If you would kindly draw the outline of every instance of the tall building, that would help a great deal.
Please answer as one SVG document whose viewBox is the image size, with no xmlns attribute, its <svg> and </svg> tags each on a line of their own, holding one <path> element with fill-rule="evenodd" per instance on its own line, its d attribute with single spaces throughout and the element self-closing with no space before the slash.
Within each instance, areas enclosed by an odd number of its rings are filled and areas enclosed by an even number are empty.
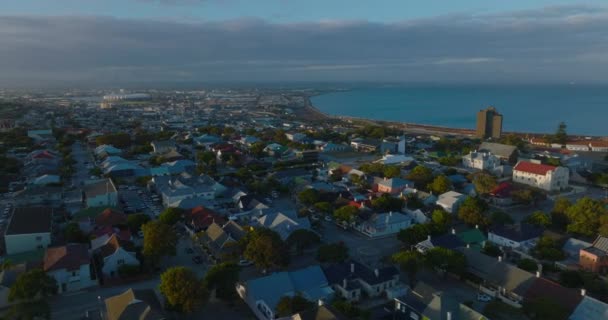
<svg viewBox="0 0 608 320">
<path fill-rule="evenodd" d="M 478 137 L 483 138 L 500 138 L 502 131 L 502 121 L 503 117 L 494 107 L 490 107 L 484 110 L 480 110 L 477 115 L 477 126 L 476 133 Z"/>
</svg>

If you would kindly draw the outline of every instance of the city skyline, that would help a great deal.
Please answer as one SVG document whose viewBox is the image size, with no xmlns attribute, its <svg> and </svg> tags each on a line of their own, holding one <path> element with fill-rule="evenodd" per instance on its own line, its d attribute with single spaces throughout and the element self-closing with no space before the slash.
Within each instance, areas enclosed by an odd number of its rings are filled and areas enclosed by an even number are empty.
<svg viewBox="0 0 608 320">
<path fill-rule="evenodd" d="M 121 7 L 116 1 L 88 1 L 84 3 L 66 0 L 51 3 L 43 1 L 9 1 L 0 19 L 0 69 L 0 86 L 9 87 L 68 85 L 122 85 L 158 82 L 348 82 L 352 81 L 426 83 L 606 83 L 604 75 L 608 72 L 608 49 L 604 41 L 608 36 L 608 8 L 599 1 L 576 2 L 540 1 L 532 5 L 522 1 L 508 2 L 469 1 L 465 4 L 438 6 L 408 2 L 385 1 L 379 6 L 361 5 L 346 6 L 340 1 L 324 6 L 314 0 L 305 11 L 300 3 L 286 1 L 271 1 L 253 8 L 241 1 L 187 0 L 143 1 L 125 1 Z"/>
</svg>

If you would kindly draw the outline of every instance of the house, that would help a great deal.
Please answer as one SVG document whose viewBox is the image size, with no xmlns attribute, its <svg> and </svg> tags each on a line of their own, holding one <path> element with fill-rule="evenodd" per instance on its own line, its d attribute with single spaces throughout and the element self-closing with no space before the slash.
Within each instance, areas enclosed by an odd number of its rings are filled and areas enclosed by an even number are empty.
<svg viewBox="0 0 608 320">
<path fill-rule="evenodd" d="M 38 143 L 46 141 L 52 141 L 55 139 L 54 137 L 51 129 L 40 129 L 38 130 L 29 130 L 27 131 L 27 135 L 28 137 L 33 139 L 34 140 Z"/>
<path fill-rule="evenodd" d="M 551 280 L 539 276 L 539 272 L 526 292 L 524 296 L 524 301 L 528 303 L 532 303 L 538 300 L 547 300 L 551 301 L 563 311 L 563 316 L 566 316 L 572 313 L 583 299 L 585 292 L 585 290 L 574 289 L 565 287 Z"/>
<path fill-rule="evenodd" d="M 395 305 L 392 320 L 399 320 L 426 319 L 449 320 L 478 320 L 487 319 L 485 316 L 462 303 L 461 297 L 450 295 L 449 293 L 440 291 L 430 286 L 423 282 L 418 282 L 415 287 L 410 290 L 404 295 L 394 299 Z"/>
<path fill-rule="evenodd" d="M 389 212 L 387 213 L 383 213 L 375 214 L 367 220 L 355 226 L 355 229 L 367 236 L 371 238 L 374 238 L 390 236 L 397 234 L 400 230 L 409 228 L 414 223 L 414 219 L 409 215 L 398 212 Z"/>
<path fill-rule="evenodd" d="M 150 289 L 140 290 L 129 289 L 121 294 L 105 299 L 105 313 L 108 320 L 129 320 L 133 319 L 148 320 L 162 320 L 166 319 L 162 311 L 162 309 L 154 290 Z"/>
<path fill-rule="evenodd" d="M 109 156 L 117 156 L 121 154 L 122 154 L 122 150 L 114 147 L 115 146 L 109 145 L 100 145 L 94 149 L 94 154 L 99 158 L 105 158 Z"/>
<path fill-rule="evenodd" d="M 3 309 L 8 307 L 14 303 L 9 301 L 9 295 L 10 289 L 16 281 L 17 277 L 27 271 L 26 263 L 22 263 L 10 266 L 0 271 L 0 308 Z"/>
<path fill-rule="evenodd" d="M 307 138 L 306 134 L 295 132 L 297 133 L 285 133 L 286 138 L 291 141 L 296 142 L 301 142 Z"/>
<path fill-rule="evenodd" d="M 592 151 L 595 152 L 608 152 L 608 141 L 591 141 L 589 145 Z"/>
<path fill-rule="evenodd" d="M 20 206 L 51 206 L 56 207 L 61 204 L 62 194 L 62 187 L 56 186 L 39 186 L 35 187 L 27 187 L 22 190 L 14 192 L 15 203 Z"/>
<path fill-rule="evenodd" d="M 478 152 L 487 152 L 492 154 L 499 158 L 503 162 L 512 164 L 516 163 L 519 155 L 516 146 L 507 145 L 503 144 L 487 142 L 483 142 L 478 148 Z"/>
<path fill-rule="evenodd" d="M 295 212 L 288 215 L 280 212 L 271 212 L 273 213 L 268 213 L 261 216 L 252 218 L 251 225 L 257 227 L 262 227 L 270 229 L 278 233 L 284 241 L 295 231 L 301 229 L 310 230 L 310 222 L 308 218 L 298 218 Z"/>
<path fill-rule="evenodd" d="M 102 273 L 107 277 L 117 277 L 120 266 L 124 265 L 139 266 L 140 262 L 136 257 L 136 253 L 126 249 L 119 239 L 116 234 L 112 234 L 111 236 L 105 235 L 98 238 L 91 242 L 91 250 L 101 258 L 102 262 Z"/>
<path fill-rule="evenodd" d="M 276 320 L 346 320 L 350 319 L 346 317 L 329 305 L 327 305 L 320 303 L 317 307 L 297 313 L 297 314 L 286 317 L 279 318 Z"/>
<path fill-rule="evenodd" d="M 104 174 L 115 178 L 120 177 L 124 177 L 145 176 L 149 175 L 149 170 L 145 169 L 134 161 L 130 161 L 118 156 L 108 156 L 101 164 L 100 166 Z"/>
<path fill-rule="evenodd" d="M 469 168 L 481 170 L 493 171 L 496 167 L 500 165 L 500 159 L 496 156 L 490 152 L 483 152 L 473 151 L 468 154 L 462 157 L 462 163 L 465 168 Z"/>
<path fill-rule="evenodd" d="M 89 183 L 84 186 L 84 194 L 87 207 L 118 207 L 118 193 L 116 188 L 112 179 L 102 179 Z"/>
<path fill-rule="evenodd" d="M 582 269 L 593 272 L 604 274 L 608 273 L 608 237 L 598 236 L 595 240 L 591 246 L 585 248 L 580 250 L 579 263 Z"/>
<path fill-rule="evenodd" d="M 184 218 L 186 226 L 195 232 L 199 232 L 207 229 L 210 225 L 214 223 L 223 224 L 226 222 L 226 219 L 214 211 L 202 206 L 198 206 L 189 210 L 184 214 Z"/>
<path fill-rule="evenodd" d="M 543 233 L 543 228 L 523 222 L 522 223 L 511 225 L 496 225 L 491 227 L 488 232 L 488 240 L 493 243 L 501 247 L 505 247 L 521 251 L 526 252 L 535 245 L 538 240 Z"/>
<path fill-rule="evenodd" d="M 467 230 L 460 232 L 456 234 L 461 241 L 469 248 L 476 250 L 480 250 L 484 247 L 487 240 L 486 235 L 477 228 L 472 228 Z"/>
<path fill-rule="evenodd" d="M 398 165 L 411 163 L 415 159 L 412 157 L 401 154 L 396 155 L 394 154 L 385 154 L 380 160 L 376 161 L 385 165 Z"/>
<path fill-rule="evenodd" d="M 167 153 L 171 151 L 175 151 L 177 150 L 175 142 L 172 140 L 166 140 L 164 141 L 154 141 L 150 143 L 153 149 L 153 154 L 157 154 L 158 155 Z"/>
<path fill-rule="evenodd" d="M 123 213 L 116 210 L 110 209 L 112 208 L 108 208 L 99 213 L 95 218 L 95 225 L 99 228 L 108 227 L 112 227 L 120 225 L 127 225 L 127 215 Z"/>
<path fill-rule="evenodd" d="M 350 143 L 351 147 L 357 151 L 364 152 L 374 152 L 380 147 L 381 141 L 374 139 L 356 138 L 350 141 Z"/>
<path fill-rule="evenodd" d="M 571 238 L 566 241 L 562 247 L 562 251 L 565 255 L 565 259 L 556 263 L 556 267 L 557 266 L 563 269 L 570 270 L 578 270 L 580 267 L 579 261 L 580 259 L 580 251 L 584 249 L 592 246 L 592 243 L 577 239 Z"/>
<path fill-rule="evenodd" d="M 442 235 L 435 237 L 428 236 L 426 240 L 420 242 L 414 247 L 421 253 L 426 253 L 427 251 L 438 247 L 448 249 L 455 249 L 465 247 L 466 243 L 461 240 L 461 238 L 456 235 L 455 230 L 452 230 L 452 233 Z"/>
<path fill-rule="evenodd" d="M 498 299 L 514 307 L 521 307 L 525 295 L 528 290 L 536 279 L 534 275 L 515 266 L 502 261 L 502 257 L 496 258 L 488 256 L 475 250 L 464 248 L 460 249 L 467 259 L 467 272 L 482 280 L 479 286 L 480 291 Z"/>
<path fill-rule="evenodd" d="M 608 319 L 608 304 L 594 298 L 585 295 L 567 320 L 579 320 L 602 319 Z"/>
<path fill-rule="evenodd" d="M 59 175 L 45 174 L 36 178 L 32 181 L 32 184 L 36 186 L 42 186 L 52 184 L 58 184 L 62 181 Z"/>
<path fill-rule="evenodd" d="M 4 236 L 5 245 L 7 255 L 31 251 L 48 247 L 51 242 L 52 221 L 53 215 L 53 209 L 48 207 L 16 207 L 13 212 L 12 217 L 8 223 Z"/>
<path fill-rule="evenodd" d="M 196 176 L 186 172 L 176 176 L 161 176 L 153 177 L 151 181 L 152 185 L 156 188 L 157 193 L 161 195 L 162 200 L 164 207 L 178 207 L 177 203 L 181 200 L 196 198 L 203 200 L 212 200 L 221 195 L 225 192 L 227 188 L 210 177 L 205 175 Z"/>
<path fill-rule="evenodd" d="M 221 137 L 214 135 L 209 134 L 205 134 L 199 137 L 195 137 L 194 136 L 193 141 L 196 145 L 201 146 L 208 147 L 214 144 L 218 143 L 222 141 Z"/>
<path fill-rule="evenodd" d="M 378 192 L 385 193 L 395 194 L 399 193 L 408 187 L 415 185 L 411 181 L 399 178 L 393 178 L 389 179 L 385 178 L 377 182 L 377 188 Z"/>
<path fill-rule="evenodd" d="M 258 319 L 263 320 L 276 319 L 276 307 L 280 299 L 284 296 L 293 296 L 299 294 L 309 301 L 329 300 L 333 298 L 334 292 L 331 287 L 320 266 L 311 266 L 306 268 L 293 271 L 273 273 L 269 275 L 242 283 L 237 283 L 236 288 L 238 294 L 250 308 Z"/>
<path fill-rule="evenodd" d="M 378 269 L 371 269 L 356 261 L 352 260 L 333 264 L 323 267 L 323 272 L 329 283 L 337 296 L 341 297 L 351 302 L 358 302 L 364 295 L 371 298 L 381 296 L 392 289 L 400 287 L 399 280 L 399 270 L 393 266 L 386 267 Z"/>
<path fill-rule="evenodd" d="M 43 262 L 43 270 L 57 281 L 59 293 L 76 291 L 97 285 L 97 281 L 93 276 L 93 271 L 91 267 L 91 258 L 89 254 L 88 245 L 84 244 L 68 244 L 63 246 L 47 248 Z"/>
<path fill-rule="evenodd" d="M 237 244 L 239 240 L 245 236 L 245 232 L 240 225 L 233 221 L 230 221 L 221 225 L 215 222 L 211 223 L 204 234 L 202 240 L 215 258 L 219 260 L 230 259 L 234 260 L 238 258 L 239 250 Z"/>
<path fill-rule="evenodd" d="M 454 214 L 458 212 L 459 205 L 468 197 L 466 195 L 453 191 L 448 191 L 448 192 L 441 194 L 436 201 L 436 205 L 442 207 L 446 212 Z"/>
<path fill-rule="evenodd" d="M 254 136 L 243 136 L 239 141 L 240 144 L 247 147 L 250 147 L 255 143 L 260 141 L 260 139 Z"/>
<path fill-rule="evenodd" d="M 589 141 L 570 141 L 566 143 L 566 149 L 572 151 L 590 151 Z"/>
<path fill-rule="evenodd" d="M 336 152 L 341 152 L 350 150 L 350 146 L 344 144 L 328 143 L 324 143 L 320 148 L 321 151 L 325 153 Z"/>
<path fill-rule="evenodd" d="M 513 182 L 525 184 L 548 191 L 560 191 L 565 189 L 568 187 L 569 171 L 566 167 L 559 167 L 532 162 L 524 161 L 519 161 L 513 169 L 513 177 L 512 175 Z"/>
<path fill-rule="evenodd" d="M 289 149 L 286 147 L 276 143 L 271 143 L 266 146 L 263 150 L 265 152 L 269 155 L 273 157 L 279 157 L 284 155 Z"/>
</svg>

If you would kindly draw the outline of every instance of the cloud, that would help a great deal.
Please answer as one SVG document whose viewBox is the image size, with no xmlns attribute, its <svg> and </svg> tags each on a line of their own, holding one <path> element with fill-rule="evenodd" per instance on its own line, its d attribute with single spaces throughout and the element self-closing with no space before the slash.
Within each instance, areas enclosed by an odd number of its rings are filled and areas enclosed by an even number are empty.
<svg viewBox="0 0 608 320">
<path fill-rule="evenodd" d="M 602 82 L 608 71 L 608 8 L 567 6 L 500 14 L 476 15 L 454 15 L 389 23 L 332 20 L 300 23 L 272 23 L 258 19 L 243 19 L 219 22 L 180 22 L 88 16 L 0 16 L 0 85 L 23 85 L 54 82 L 120 84 L 153 81 L 359 81 L 508 82 L 536 82 L 553 81 Z"/>
</svg>

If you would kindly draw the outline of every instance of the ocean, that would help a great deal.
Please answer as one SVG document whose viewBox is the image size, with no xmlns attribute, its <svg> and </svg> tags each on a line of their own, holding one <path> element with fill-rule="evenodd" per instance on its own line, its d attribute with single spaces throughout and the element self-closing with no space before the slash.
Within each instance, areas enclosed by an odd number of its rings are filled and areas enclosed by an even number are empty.
<svg viewBox="0 0 608 320">
<path fill-rule="evenodd" d="M 503 116 L 503 131 L 543 133 L 554 133 L 560 121 L 564 121 L 567 125 L 568 134 L 608 136 L 608 86 L 562 85 L 564 86 L 425 86 L 362 88 L 349 91 L 334 92 L 312 97 L 310 102 L 320 111 L 330 115 L 347 116 L 460 128 L 476 128 L 476 112 L 489 106 L 494 106 Z"/>
</svg>

